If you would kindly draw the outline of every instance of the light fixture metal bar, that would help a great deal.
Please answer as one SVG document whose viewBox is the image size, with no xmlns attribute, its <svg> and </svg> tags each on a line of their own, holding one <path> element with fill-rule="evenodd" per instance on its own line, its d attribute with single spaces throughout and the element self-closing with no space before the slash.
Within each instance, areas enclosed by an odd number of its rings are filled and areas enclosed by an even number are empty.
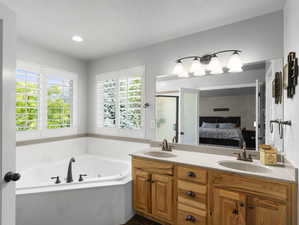
<svg viewBox="0 0 299 225">
<path fill-rule="evenodd" d="M 222 53 L 231 52 L 240 53 L 243 51 L 236 49 L 228 49 L 230 50 L 226 50 L 215 52 L 210 54 L 202 55 L 204 56 L 199 56 L 193 55 L 195 56 L 190 56 L 182 57 L 176 60 L 177 63 L 182 62 L 182 60 L 191 59 L 205 59 L 204 61 L 206 61 L 206 59 L 211 59 L 214 56 Z"/>
</svg>

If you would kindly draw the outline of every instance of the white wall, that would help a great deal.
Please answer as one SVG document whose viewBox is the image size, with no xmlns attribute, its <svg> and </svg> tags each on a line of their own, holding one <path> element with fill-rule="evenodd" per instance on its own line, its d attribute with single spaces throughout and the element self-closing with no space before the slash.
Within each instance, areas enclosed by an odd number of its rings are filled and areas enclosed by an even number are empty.
<svg viewBox="0 0 299 225">
<path fill-rule="evenodd" d="M 285 120 L 292 120 L 292 126 L 287 128 L 285 134 L 285 147 L 287 158 L 293 162 L 296 167 L 299 167 L 299 150 L 298 146 L 299 142 L 299 118 L 298 114 L 299 104 L 299 87 L 296 88 L 296 94 L 293 99 L 289 99 L 285 98 L 284 116 Z M 286 57 L 290 51 L 295 51 L 297 54 L 297 58 L 299 55 L 299 32 L 298 28 L 299 14 L 299 0 L 287 0 L 285 5 L 284 14 L 284 31 L 285 39 L 284 37 L 285 45 L 285 62 L 287 59 Z M 299 214 L 299 203 L 298 205 L 298 216 Z"/>
<path fill-rule="evenodd" d="M 232 116 L 241 116 L 241 129 L 245 128 L 251 130 L 255 130 L 253 124 L 255 120 L 255 95 L 242 95 L 238 96 L 230 96 L 200 97 L 200 116 L 223 116 L 227 117 Z M 214 112 L 213 109 L 215 108 L 229 108 L 229 111 L 219 112 Z"/>
<path fill-rule="evenodd" d="M 235 48 L 243 50 L 242 57 L 244 62 L 247 63 L 265 60 L 273 58 L 279 58 L 283 56 L 283 16 L 282 12 L 277 12 L 244 21 L 191 35 L 143 48 L 107 57 L 89 62 L 88 95 L 89 106 L 88 113 L 88 128 L 89 132 L 95 132 L 95 75 L 105 72 L 117 70 L 124 68 L 142 65 L 146 66 L 146 77 L 147 86 L 146 88 L 147 100 L 152 106 L 146 110 L 146 126 L 151 127 L 146 133 L 146 138 L 152 138 L 154 134 L 153 117 L 155 110 L 153 106 L 155 99 L 155 76 L 163 74 L 170 74 L 174 65 L 174 61 L 181 56 L 192 55 L 199 55 L 219 50 Z"/>
<path fill-rule="evenodd" d="M 79 78 L 78 83 L 78 95 L 79 97 L 78 102 L 79 106 L 78 119 L 79 117 L 78 124 L 78 133 L 86 133 L 87 129 L 86 117 L 87 115 L 87 95 L 86 97 L 87 89 L 87 64 L 83 61 L 67 56 L 61 54 L 38 46 L 24 40 L 18 39 L 17 42 L 17 60 L 21 60 L 27 62 L 35 63 L 41 65 L 48 66 L 52 68 L 59 69 L 77 74 Z"/>
<path fill-rule="evenodd" d="M 275 104 L 275 98 L 272 97 L 272 84 L 273 80 L 275 77 L 276 72 L 280 71 L 283 66 L 283 59 L 280 59 L 276 60 L 272 60 L 267 62 L 266 65 L 266 82 L 265 80 L 266 86 L 265 91 L 266 101 L 266 105 L 265 120 L 266 124 L 265 131 L 266 144 L 269 144 L 275 147 L 278 151 L 283 152 L 284 150 L 284 146 L 283 139 L 280 138 L 280 133 L 278 128 L 278 124 L 274 124 L 272 133 L 271 134 L 269 123 L 270 125 L 270 120 L 272 120 L 283 119 L 284 115 L 283 116 L 284 107 L 283 103 L 281 104 Z"/>
</svg>

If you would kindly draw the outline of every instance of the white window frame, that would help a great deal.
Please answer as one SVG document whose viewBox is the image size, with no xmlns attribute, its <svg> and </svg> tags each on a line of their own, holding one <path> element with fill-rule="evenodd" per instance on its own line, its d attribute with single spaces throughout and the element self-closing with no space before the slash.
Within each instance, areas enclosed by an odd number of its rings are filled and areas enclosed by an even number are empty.
<svg viewBox="0 0 299 225">
<path fill-rule="evenodd" d="M 97 104 L 101 101 L 99 101 L 99 97 L 96 89 L 96 133 L 99 134 L 127 137 L 141 138 L 145 138 L 145 111 L 143 107 L 145 100 L 145 65 L 136 67 L 105 73 L 100 74 L 96 75 L 96 83 L 106 80 L 116 79 L 116 87 L 117 93 L 119 90 L 119 80 L 130 77 L 135 77 L 131 74 L 140 74 L 142 87 L 141 90 L 142 94 L 141 95 L 141 128 L 139 129 L 119 128 L 119 108 L 118 93 L 116 99 L 117 110 L 116 111 L 116 127 L 112 128 L 104 127 L 99 127 L 99 120 L 102 120 L 103 118 L 99 116 L 102 113 L 98 111 L 104 108 Z"/>
<path fill-rule="evenodd" d="M 40 65 L 32 63 L 28 63 L 23 61 L 17 61 L 17 69 L 21 67 L 38 69 L 40 72 L 40 89 L 41 91 L 40 96 L 39 119 L 39 124 L 37 130 L 22 131 L 16 131 L 16 140 L 18 141 L 38 139 L 45 138 L 62 136 L 73 135 L 78 133 L 78 88 L 78 75 L 73 73 Z M 73 92 L 72 115 L 72 126 L 69 128 L 62 128 L 48 129 L 47 126 L 47 78 L 51 74 L 55 75 L 53 77 L 65 78 L 73 81 Z"/>
</svg>

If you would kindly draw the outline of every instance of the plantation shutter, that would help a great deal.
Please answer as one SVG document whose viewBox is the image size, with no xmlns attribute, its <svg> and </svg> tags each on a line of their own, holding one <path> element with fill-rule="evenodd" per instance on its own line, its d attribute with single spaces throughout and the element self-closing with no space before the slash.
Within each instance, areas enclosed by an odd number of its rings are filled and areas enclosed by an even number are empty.
<svg viewBox="0 0 299 225">
<path fill-rule="evenodd" d="M 99 118 L 97 121 L 98 125 L 98 127 L 105 127 L 112 128 L 116 127 L 116 109 L 117 105 L 116 94 L 117 96 L 116 88 L 116 84 L 117 84 L 115 79 L 110 79 L 106 80 L 98 80 L 96 85 L 97 97 L 97 110 Z"/>
<path fill-rule="evenodd" d="M 96 100 L 97 110 L 97 127 L 102 128 L 112 128 L 121 129 L 138 130 L 143 127 L 143 107 L 142 107 L 144 95 L 144 86 L 143 82 L 144 78 L 144 67 L 137 67 L 98 75 L 96 78 L 96 94 L 97 102 Z"/>
<path fill-rule="evenodd" d="M 46 106 L 46 126 L 48 129 L 63 128 L 69 128 L 73 127 L 73 119 L 74 111 L 73 113 L 74 105 L 74 79 L 73 75 L 65 72 L 52 69 L 44 69 L 43 74 L 45 77 L 45 85 L 46 87 L 45 92 L 46 100 L 45 98 Z"/>
<path fill-rule="evenodd" d="M 16 76 L 16 130 L 18 131 L 37 130 L 40 125 L 40 101 L 41 97 L 40 84 L 41 84 L 39 66 L 32 66 L 28 64 L 21 63 L 17 63 Z"/>
</svg>

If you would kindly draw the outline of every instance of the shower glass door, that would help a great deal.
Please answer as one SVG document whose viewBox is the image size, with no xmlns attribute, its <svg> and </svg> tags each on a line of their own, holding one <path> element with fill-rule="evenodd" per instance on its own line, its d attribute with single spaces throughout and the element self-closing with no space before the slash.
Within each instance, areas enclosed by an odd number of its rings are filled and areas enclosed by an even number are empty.
<svg viewBox="0 0 299 225">
<path fill-rule="evenodd" d="M 177 141 L 178 135 L 178 96 L 169 96 L 159 95 L 157 96 L 156 97 L 156 139 L 159 140 L 167 139 L 168 141 L 172 141 L 173 137 L 175 137 Z"/>
</svg>

